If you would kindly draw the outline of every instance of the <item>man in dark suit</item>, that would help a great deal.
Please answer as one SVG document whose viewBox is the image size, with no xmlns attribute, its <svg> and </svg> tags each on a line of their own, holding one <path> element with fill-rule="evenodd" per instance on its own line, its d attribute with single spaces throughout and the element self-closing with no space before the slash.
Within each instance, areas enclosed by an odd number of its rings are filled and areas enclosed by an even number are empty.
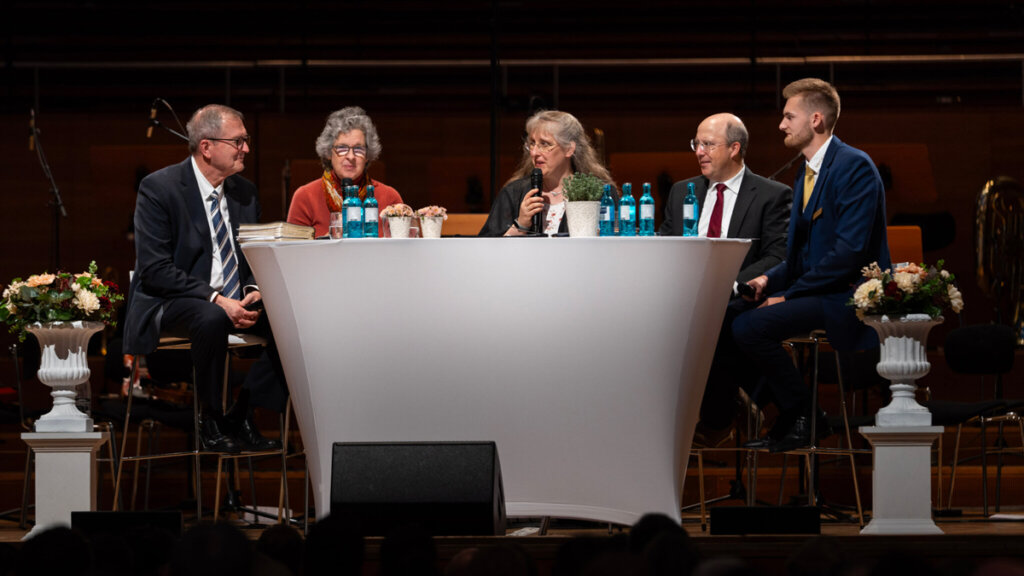
<svg viewBox="0 0 1024 576">
<path fill-rule="evenodd" d="M 687 194 L 689 183 L 693 183 L 698 202 L 699 236 L 752 239 L 751 246 L 741 266 L 737 281 L 745 282 L 765 272 L 784 258 L 792 192 L 789 187 L 754 174 L 744 163 L 749 140 L 748 133 L 742 121 L 732 114 L 719 113 L 702 120 L 691 141 L 702 175 L 673 185 L 667 203 L 664 221 L 659 231 L 661 235 L 683 235 L 683 200 Z M 744 368 L 746 364 L 732 337 L 731 325 L 737 314 L 752 306 L 734 291 L 734 297 L 727 308 L 701 405 L 701 414 L 694 441 L 698 447 L 717 447 L 730 438 L 736 408 L 736 394 L 741 383 L 750 382 L 757 376 Z"/>
<path fill-rule="evenodd" d="M 210 105 L 199 109 L 187 123 L 190 158 L 147 176 L 140 184 L 134 221 L 137 259 L 130 291 L 124 338 L 126 354 L 147 354 L 156 349 L 161 335 L 189 337 L 197 393 L 201 407 L 200 438 L 205 449 L 226 452 L 277 449 L 280 442 L 264 439 L 252 422 L 252 405 L 282 411 L 288 398 L 279 361 L 265 318 L 255 308 L 261 296 L 245 258 L 235 242 L 239 224 L 258 222 L 261 214 L 255 185 L 240 176 L 250 144 L 241 113 L 226 106 Z M 250 371 L 229 418 L 223 413 L 221 396 L 229 332 L 251 331 L 267 337 L 270 343 Z"/>
<path fill-rule="evenodd" d="M 782 93 L 787 100 L 779 128 L 785 133 L 785 146 L 801 151 L 806 161 L 797 176 L 785 260 L 751 281 L 756 301 L 768 296 L 759 307 L 741 314 L 732 325 L 737 344 L 767 376 L 768 392 L 781 413 L 769 435 L 747 443 L 747 447 L 764 448 L 779 452 L 807 446 L 810 439 L 811 394 L 794 364 L 782 347 L 784 339 L 824 328 L 834 348 L 854 350 L 877 346 L 877 338 L 873 331 L 857 319 L 853 309 L 846 304 L 861 279 L 862 268 L 875 261 L 882 269 L 890 267 L 886 230 L 884 188 L 878 172 L 869 156 L 832 136 L 840 110 L 839 95 L 831 84 L 814 77 L 791 82 Z"/>
</svg>

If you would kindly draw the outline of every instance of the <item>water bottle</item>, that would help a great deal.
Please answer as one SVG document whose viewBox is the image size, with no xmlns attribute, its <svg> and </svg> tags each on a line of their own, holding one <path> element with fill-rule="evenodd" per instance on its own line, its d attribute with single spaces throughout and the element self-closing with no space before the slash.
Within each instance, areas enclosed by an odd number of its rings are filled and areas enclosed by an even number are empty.
<svg viewBox="0 0 1024 576">
<path fill-rule="evenodd" d="M 358 187 L 352 186 L 345 191 L 345 199 L 343 203 L 344 220 L 343 227 L 343 238 L 361 238 L 363 234 L 363 211 L 362 204 L 358 196 Z"/>
<path fill-rule="evenodd" d="M 622 189 L 622 196 L 619 202 L 619 236 L 636 236 L 636 204 L 631 192 L 631 183 L 624 183 Z"/>
<path fill-rule="evenodd" d="M 655 206 L 653 197 L 651 194 L 651 187 L 650 183 L 643 183 L 643 193 L 639 201 L 639 236 L 654 236 L 655 232 L 654 228 Z"/>
<path fill-rule="evenodd" d="M 599 236 L 615 236 L 614 225 L 615 202 L 611 194 L 611 184 L 605 184 L 600 206 Z"/>
<path fill-rule="evenodd" d="M 688 191 L 683 202 L 683 236 L 688 237 L 694 237 L 698 236 L 699 210 L 693 182 L 688 183 Z"/>
<path fill-rule="evenodd" d="M 378 202 L 374 196 L 374 188 L 371 184 L 367 186 L 366 198 L 363 203 L 363 237 L 370 238 L 376 238 L 379 236 L 378 231 L 378 216 L 379 218 Z"/>
</svg>

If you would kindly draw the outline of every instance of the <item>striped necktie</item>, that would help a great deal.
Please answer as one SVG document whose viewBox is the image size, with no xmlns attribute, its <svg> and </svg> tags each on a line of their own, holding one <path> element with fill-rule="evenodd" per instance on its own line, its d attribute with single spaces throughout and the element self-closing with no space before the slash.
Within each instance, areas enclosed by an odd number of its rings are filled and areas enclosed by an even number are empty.
<svg viewBox="0 0 1024 576">
<path fill-rule="evenodd" d="M 813 192 L 816 174 L 814 170 L 807 166 L 805 169 L 805 174 L 803 192 L 803 200 L 802 209 L 805 209 Z"/>
<path fill-rule="evenodd" d="M 220 208 L 220 202 L 221 194 L 215 193 L 211 199 L 210 213 L 216 238 L 217 248 L 220 254 L 224 280 L 225 284 L 221 291 L 221 295 L 238 300 L 240 295 L 240 284 L 237 261 Z"/>
</svg>

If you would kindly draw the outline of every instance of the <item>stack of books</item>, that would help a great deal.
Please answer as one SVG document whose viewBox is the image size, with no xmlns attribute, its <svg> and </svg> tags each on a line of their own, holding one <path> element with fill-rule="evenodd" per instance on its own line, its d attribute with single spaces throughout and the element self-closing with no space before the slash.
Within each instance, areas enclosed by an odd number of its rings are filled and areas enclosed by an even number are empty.
<svg viewBox="0 0 1024 576">
<path fill-rule="evenodd" d="M 240 224 L 237 240 L 240 244 L 257 241 L 267 242 L 306 240 L 312 240 L 314 236 L 314 228 L 310 226 L 297 225 L 286 222 L 274 222 L 270 223 L 250 224 Z"/>
</svg>

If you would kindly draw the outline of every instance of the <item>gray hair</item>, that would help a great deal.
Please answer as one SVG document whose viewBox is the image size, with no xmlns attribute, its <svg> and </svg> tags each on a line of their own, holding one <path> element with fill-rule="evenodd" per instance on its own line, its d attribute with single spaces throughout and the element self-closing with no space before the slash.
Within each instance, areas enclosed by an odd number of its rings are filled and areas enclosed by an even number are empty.
<svg viewBox="0 0 1024 576">
<path fill-rule="evenodd" d="M 749 141 L 749 135 L 747 130 L 742 122 L 738 117 L 732 115 L 732 119 L 728 120 L 726 124 L 726 144 L 727 146 L 734 142 L 740 143 L 740 149 L 739 153 L 741 159 L 745 157 Z"/>
<path fill-rule="evenodd" d="M 365 135 L 367 150 L 367 163 L 374 161 L 379 157 L 382 150 L 382 146 L 375 126 L 370 118 L 362 108 L 357 106 L 351 106 L 336 111 L 330 114 L 320 135 L 316 140 L 315 149 L 325 168 L 330 168 L 334 142 L 340 134 L 345 134 L 355 130 L 361 130 Z"/>
<path fill-rule="evenodd" d="M 605 183 L 614 185 L 611 175 L 601 163 L 587 134 L 579 120 L 567 112 L 552 110 L 540 110 L 527 120 L 525 129 L 527 136 L 542 126 L 548 130 L 559 146 L 566 150 L 575 144 L 575 151 L 570 160 L 573 172 L 587 173 L 595 176 Z M 528 150 L 524 150 L 520 163 L 509 182 L 528 176 L 533 168 L 531 156 Z"/>
<path fill-rule="evenodd" d="M 211 104 L 202 107 L 195 112 L 186 124 L 186 131 L 188 136 L 189 152 L 195 154 L 202 139 L 220 138 L 224 117 L 231 115 L 241 121 L 245 121 L 242 113 L 228 106 L 217 104 Z"/>
</svg>

